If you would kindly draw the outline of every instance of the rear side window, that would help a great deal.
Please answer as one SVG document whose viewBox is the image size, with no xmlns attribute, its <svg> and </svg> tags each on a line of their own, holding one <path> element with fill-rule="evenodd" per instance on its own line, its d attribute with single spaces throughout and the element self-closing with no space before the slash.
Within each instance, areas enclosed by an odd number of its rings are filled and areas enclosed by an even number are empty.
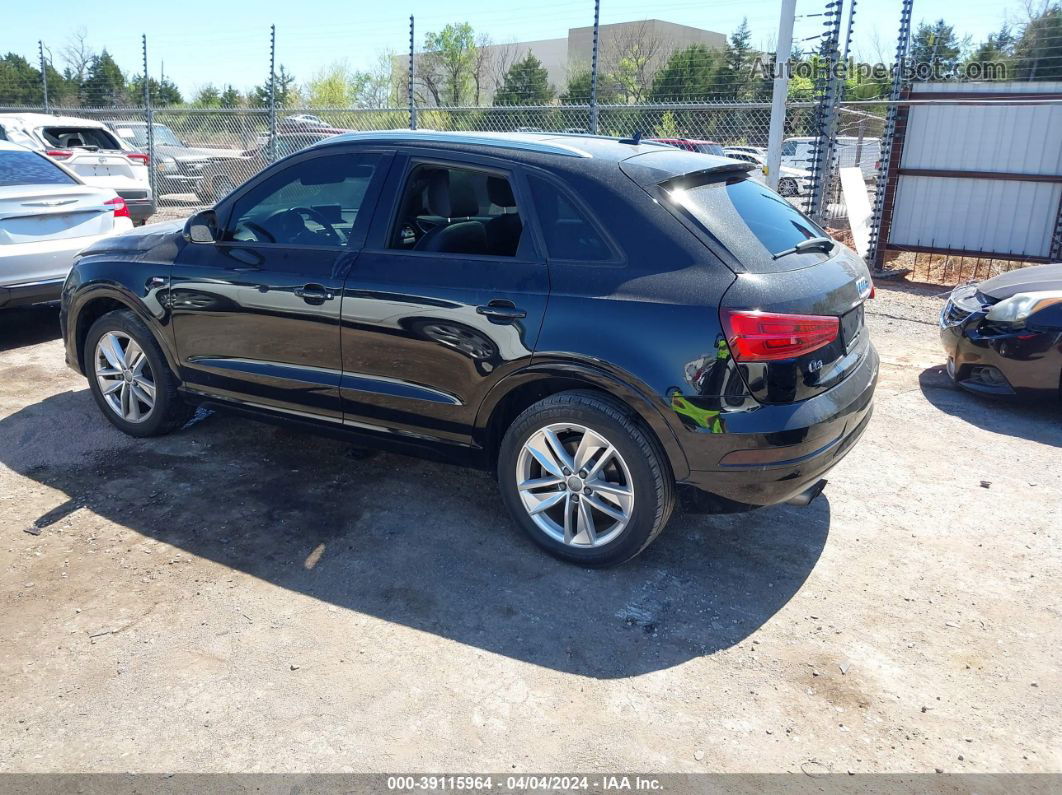
<svg viewBox="0 0 1062 795">
<path fill-rule="evenodd" d="M 720 144 L 712 143 L 701 143 L 699 144 L 695 144 L 693 148 L 697 152 L 711 155 L 724 156 L 724 149 Z"/>
<path fill-rule="evenodd" d="M 43 156 L 30 151 L 0 151 L 0 186 L 37 185 L 43 184 L 64 185 L 78 184 L 75 180 L 60 168 Z"/>
<path fill-rule="evenodd" d="M 577 261 L 604 261 L 614 259 L 612 251 L 593 222 L 557 187 L 548 181 L 529 175 L 531 190 L 550 259 Z"/>
<path fill-rule="evenodd" d="M 677 187 L 664 186 L 670 199 L 686 211 L 712 235 L 719 238 L 733 250 L 747 249 L 747 237 L 750 233 L 766 250 L 766 255 L 743 259 L 743 263 L 753 272 L 768 272 L 807 265 L 801 255 L 789 256 L 774 260 L 771 255 L 781 252 L 806 239 L 826 236 L 825 232 L 792 204 L 762 184 L 749 178 L 719 180 Z M 821 258 L 821 254 L 802 255 Z"/>
<path fill-rule="evenodd" d="M 103 129 L 88 127 L 47 127 L 41 130 L 43 136 L 49 145 L 62 148 L 93 147 L 106 150 L 117 150 L 122 147 L 111 133 Z"/>
</svg>

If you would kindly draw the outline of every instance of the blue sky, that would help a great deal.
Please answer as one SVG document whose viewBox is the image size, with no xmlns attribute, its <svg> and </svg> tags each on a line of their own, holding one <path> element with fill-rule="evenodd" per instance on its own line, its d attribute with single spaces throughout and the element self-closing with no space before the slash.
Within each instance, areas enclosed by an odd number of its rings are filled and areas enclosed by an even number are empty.
<svg viewBox="0 0 1062 795">
<path fill-rule="evenodd" d="M 243 90 L 267 77 L 269 24 L 278 25 L 278 59 L 301 81 L 331 62 L 345 60 L 354 68 L 370 66 L 384 49 L 404 51 L 407 46 L 409 13 L 417 16 L 418 43 L 426 30 L 437 30 L 450 21 L 468 21 L 497 42 L 564 37 L 569 27 L 592 24 L 593 1 L 549 0 L 500 4 L 495 0 L 360 2 L 353 0 L 258 0 L 176 0 L 122 4 L 103 12 L 98 4 L 67 0 L 33 3 L 12 1 L 4 10 L 0 36 L 0 52 L 13 51 L 35 59 L 37 39 L 44 39 L 58 68 L 62 68 L 60 52 L 72 32 L 83 26 L 93 48 L 107 47 L 127 72 L 140 71 L 140 35 L 148 33 L 151 75 L 157 77 L 161 68 L 186 94 L 207 83 L 231 83 Z M 779 0 L 659 0 L 602 0 L 602 23 L 627 21 L 652 17 L 729 33 L 747 16 L 756 46 L 774 45 Z M 1005 16 L 1020 20 L 1020 0 L 915 0 L 915 19 L 944 17 L 978 40 L 999 27 Z M 894 50 L 900 0 L 858 0 L 855 45 L 858 57 L 876 61 L 879 50 L 888 57 Z M 821 12 L 825 0 L 797 0 L 796 39 L 814 35 L 821 30 L 821 19 L 802 16 Z"/>
</svg>

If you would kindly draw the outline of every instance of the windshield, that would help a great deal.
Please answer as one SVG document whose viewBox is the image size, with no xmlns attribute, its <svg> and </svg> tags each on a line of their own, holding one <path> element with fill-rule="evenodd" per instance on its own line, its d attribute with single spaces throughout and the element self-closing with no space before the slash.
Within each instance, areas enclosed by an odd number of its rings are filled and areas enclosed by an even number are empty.
<svg viewBox="0 0 1062 795">
<path fill-rule="evenodd" d="M 124 125 L 120 122 L 114 124 L 114 128 L 119 136 L 136 147 L 143 149 L 148 147 L 147 125 L 143 124 L 131 125 Z M 154 131 L 155 145 L 178 147 L 183 147 L 182 143 L 170 128 L 162 124 L 154 124 Z"/>
</svg>

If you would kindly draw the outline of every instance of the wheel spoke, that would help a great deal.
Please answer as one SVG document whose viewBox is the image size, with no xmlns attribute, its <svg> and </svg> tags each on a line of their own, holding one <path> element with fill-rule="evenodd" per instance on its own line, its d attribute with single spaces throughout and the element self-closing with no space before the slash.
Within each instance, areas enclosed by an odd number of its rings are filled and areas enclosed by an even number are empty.
<svg viewBox="0 0 1062 795">
<path fill-rule="evenodd" d="M 589 481 L 585 484 L 597 494 L 618 498 L 628 498 L 632 496 L 632 492 L 628 487 L 610 483 L 600 479 Z"/>
<path fill-rule="evenodd" d="M 627 521 L 627 516 L 625 512 L 618 508 L 613 506 L 608 503 L 593 496 L 589 496 L 584 498 L 592 507 L 617 521 L 623 522 Z"/>
<path fill-rule="evenodd" d="M 117 338 L 113 333 L 108 333 L 101 341 L 98 347 L 108 363 L 110 367 L 122 371 L 125 367 L 125 362 L 124 353 Z"/>
<path fill-rule="evenodd" d="M 610 444 L 608 444 L 604 451 L 597 459 L 590 470 L 588 470 L 587 479 L 593 479 L 597 475 L 608 461 L 616 452 L 614 447 Z"/>
<path fill-rule="evenodd" d="M 556 505 L 562 501 L 567 499 L 567 492 L 554 492 L 546 495 L 532 494 L 525 495 L 533 500 L 535 499 L 540 500 L 527 510 L 532 514 L 538 514 Z"/>
<path fill-rule="evenodd" d="M 113 377 L 122 375 L 122 370 L 110 367 L 96 369 L 96 375 L 101 378 Z"/>
<path fill-rule="evenodd" d="M 564 522 L 563 531 L 565 544 L 571 544 L 574 537 L 572 522 L 572 509 L 574 506 L 570 498 L 570 493 L 564 492 Z"/>
<path fill-rule="evenodd" d="M 134 383 L 147 397 L 146 401 L 153 405 L 155 397 L 156 391 L 155 385 L 143 376 L 138 376 L 134 375 Z"/>
<path fill-rule="evenodd" d="M 586 537 L 586 542 L 593 546 L 597 541 L 597 535 L 590 509 L 586 500 L 584 499 L 578 503 L 578 521 L 577 523 L 579 534 Z"/>
<path fill-rule="evenodd" d="M 581 470 L 585 469 L 598 451 L 607 448 L 608 443 L 592 432 L 588 430 L 582 437 L 574 456 L 574 470 Z"/>
<path fill-rule="evenodd" d="M 544 434 L 537 434 L 527 441 L 526 447 L 528 451 L 545 471 L 557 478 L 563 478 L 563 474 L 561 465 L 555 457 L 551 447 L 545 439 Z"/>
<path fill-rule="evenodd" d="M 547 428 L 543 433 L 546 440 L 556 460 L 560 462 L 561 466 L 572 470 L 576 469 L 573 460 L 553 430 Z"/>
<path fill-rule="evenodd" d="M 548 476 L 524 481 L 518 484 L 519 491 L 531 491 L 537 489 L 556 485 L 563 482 L 562 477 Z"/>
<path fill-rule="evenodd" d="M 141 387 L 140 385 L 134 382 L 131 387 L 134 402 L 141 402 L 150 410 L 154 403 L 153 396 L 148 395 Z"/>
<path fill-rule="evenodd" d="M 125 382 L 121 380 L 105 381 L 104 379 L 100 379 L 101 390 L 103 395 L 110 395 L 122 388 Z"/>
<path fill-rule="evenodd" d="M 139 345 L 134 340 L 130 339 L 125 352 L 126 366 L 135 371 L 140 365 L 144 357 L 143 352 Z"/>
</svg>

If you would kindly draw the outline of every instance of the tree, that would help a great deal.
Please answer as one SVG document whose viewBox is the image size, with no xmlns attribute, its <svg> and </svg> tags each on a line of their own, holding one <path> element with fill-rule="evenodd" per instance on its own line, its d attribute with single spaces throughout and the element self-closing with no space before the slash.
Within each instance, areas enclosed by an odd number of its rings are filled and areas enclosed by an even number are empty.
<svg viewBox="0 0 1062 795">
<path fill-rule="evenodd" d="M 417 78 L 427 92 L 427 99 L 436 106 L 460 106 L 469 100 L 474 82 L 473 77 L 477 60 L 477 49 L 474 31 L 468 22 L 447 24 L 439 33 L 427 32 L 424 42 L 424 50 L 417 62 Z"/>
<path fill-rule="evenodd" d="M 183 98 L 177 86 L 167 78 L 159 81 L 154 78 L 149 78 L 148 83 L 151 104 L 155 107 L 162 107 L 183 104 Z M 123 100 L 138 104 L 143 102 L 143 76 L 138 74 L 130 80 L 126 94 L 127 99 Z"/>
<path fill-rule="evenodd" d="M 68 77 L 79 86 L 84 82 L 89 67 L 95 54 L 87 43 L 87 31 L 84 27 L 80 27 L 68 38 L 67 42 L 60 51 L 60 56 L 68 70 Z"/>
<path fill-rule="evenodd" d="M 211 83 L 199 88 L 192 101 L 192 104 L 197 106 L 215 108 L 221 106 L 221 92 Z"/>
<path fill-rule="evenodd" d="M 1024 26 L 1020 37 L 1014 46 L 1015 66 L 1015 77 L 1020 80 L 1062 80 L 1062 4 L 1055 2 L 1043 6 L 1039 12 L 1030 8 L 1030 20 Z"/>
<path fill-rule="evenodd" d="M 920 67 L 923 71 L 915 73 L 921 78 L 941 79 L 954 73 L 961 60 L 962 52 L 967 43 L 956 35 L 953 26 L 946 23 L 942 18 L 933 23 L 921 22 L 911 42 L 910 57 L 917 71 Z"/>
<path fill-rule="evenodd" d="M 309 107 L 318 108 L 345 107 L 352 104 L 353 90 L 352 80 L 353 74 L 345 61 L 338 61 L 318 71 L 304 86 L 303 90 L 306 103 Z"/>
<path fill-rule="evenodd" d="M 548 72 L 542 65 L 541 61 L 529 50 L 524 59 L 513 64 L 506 74 L 502 84 L 495 93 L 493 101 L 494 106 L 507 105 L 545 105 L 551 103 L 555 95 L 555 89 L 548 83 Z"/>
<path fill-rule="evenodd" d="M 602 54 L 603 74 L 599 74 L 599 91 L 603 81 L 620 103 L 640 103 L 646 100 L 651 88 L 653 75 L 664 53 L 664 42 L 652 34 L 647 22 L 636 27 L 625 28 L 618 36 L 607 42 Z"/>
<path fill-rule="evenodd" d="M 353 103 L 357 108 L 382 109 L 392 106 L 398 99 L 398 95 L 404 93 L 405 85 L 405 70 L 399 75 L 393 67 L 395 54 L 390 51 L 381 51 L 374 66 L 367 70 L 354 72 L 352 81 L 353 87 Z"/>
<path fill-rule="evenodd" d="M 11 105 L 33 105 L 40 104 L 43 98 L 43 91 L 41 82 L 40 71 L 32 66 L 25 58 L 15 53 L 9 52 L 0 59 L 0 104 Z"/>
<path fill-rule="evenodd" d="M 297 96 L 295 78 L 281 63 L 275 76 L 275 93 L 274 98 L 278 107 L 290 107 L 295 104 Z M 270 83 L 268 79 L 264 84 L 255 87 L 249 95 L 248 99 L 250 106 L 260 108 L 269 106 L 270 96 Z"/>
<path fill-rule="evenodd" d="M 235 108 L 240 106 L 241 102 L 241 95 L 231 84 L 227 84 L 225 88 L 221 93 L 219 100 L 220 106 L 224 108 Z"/>
<path fill-rule="evenodd" d="M 654 102 L 696 101 L 706 101 L 712 97 L 716 90 L 715 83 L 716 74 L 719 63 L 717 53 L 702 44 L 694 44 L 683 49 L 673 52 L 664 66 L 654 77 L 648 99 Z"/>
<path fill-rule="evenodd" d="M 724 47 L 721 64 L 714 77 L 716 97 L 720 99 L 739 100 L 751 100 L 757 92 L 755 83 L 770 83 L 753 75 L 753 67 L 756 55 L 751 45 L 751 34 L 746 18 L 740 24 L 731 35 Z"/>
<path fill-rule="evenodd" d="M 126 92 L 126 79 L 120 68 L 105 48 L 99 55 L 92 56 L 83 82 L 80 87 L 80 98 L 83 105 L 103 107 L 120 106 L 127 103 L 128 99 Z"/>
<path fill-rule="evenodd" d="M 564 92 L 559 97 L 561 104 L 589 104 L 591 96 L 591 87 L 592 75 L 590 69 L 581 69 L 569 75 L 567 86 Z"/>
<path fill-rule="evenodd" d="M 990 34 L 970 55 L 967 61 L 966 75 L 972 80 L 975 76 L 975 70 L 981 71 L 985 79 L 1005 80 L 1014 70 L 1013 58 L 1015 45 L 1017 40 L 1012 28 L 1009 23 L 1004 23 L 998 32 Z M 1003 70 L 990 73 L 986 71 L 990 66 L 1001 65 Z"/>
</svg>

